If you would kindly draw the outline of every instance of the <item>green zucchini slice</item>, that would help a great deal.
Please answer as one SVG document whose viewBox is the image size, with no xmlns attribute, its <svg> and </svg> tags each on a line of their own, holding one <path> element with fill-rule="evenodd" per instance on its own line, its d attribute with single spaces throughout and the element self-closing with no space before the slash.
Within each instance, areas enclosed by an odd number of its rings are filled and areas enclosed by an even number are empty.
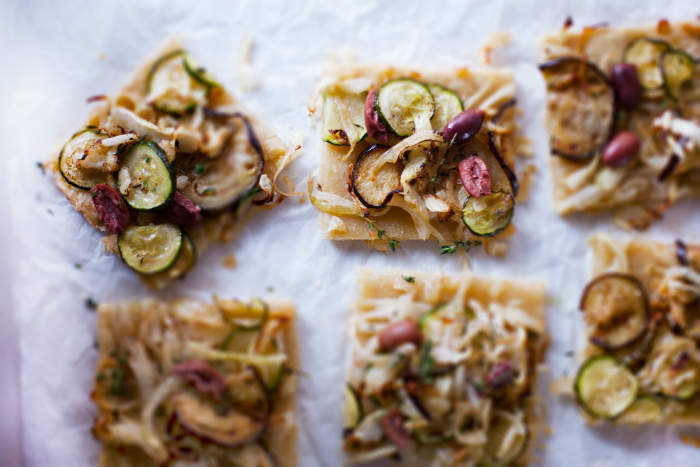
<svg viewBox="0 0 700 467">
<path fill-rule="evenodd" d="M 574 387 L 577 400 L 582 407 L 595 417 L 606 418 L 615 418 L 627 410 L 636 399 L 640 383 L 624 363 L 609 355 L 600 355 L 591 358 L 582 365 L 575 380 Z"/>
<path fill-rule="evenodd" d="M 442 131 L 448 123 L 458 114 L 464 110 L 462 101 L 455 92 L 441 85 L 430 82 L 427 86 L 435 102 L 435 109 L 434 114 L 431 120 L 431 124 L 434 131 Z"/>
<path fill-rule="evenodd" d="M 659 401 L 655 398 L 646 396 L 647 397 L 638 397 L 620 417 L 619 420 L 621 423 L 632 424 L 644 424 L 658 422 L 662 421 L 663 417 L 663 410 Z"/>
<path fill-rule="evenodd" d="M 579 306 L 584 313 L 585 319 L 592 329 L 590 337 L 591 342 L 598 346 L 607 350 L 616 350 L 627 346 L 635 342 L 643 336 L 647 330 L 650 316 L 648 299 L 643 284 L 633 276 L 622 273 L 609 273 L 598 276 L 585 287 Z"/>
<path fill-rule="evenodd" d="M 154 274 L 166 270 L 176 262 L 183 245 L 183 236 L 181 228 L 173 224 L 150 224 L 142 226 L 130 226 L 119 234 L 117 243 L 120 254 L 123 260 L 129 267 L 142 274 Z"/>
<path fill-rule="evenodd" d="M 511 193 L 504 191 L 497 191 L 488 195 L 477 197 L 472 196 L 468 197 L 462 211 L 462 219 L 464 224 L 474 235 L 481 236 L 494 236 L 503 230 L 510 224 L 514 210 L 514 200 Z"/>
<path fill-rule="evenodd" d="M 193 110 L 197 105 L 205 102 L 208 87 L 192 77 L 185 67 L 185 60 L 183 60 L 184 50 L 178 49 L 167 54 L 157 60 L 152 67 L 147 76 L 147 99 L 157 110 L 178 116 Z"/>
<path fill-rule="evenodd" d="M 88 190 L 99 184 L 109 184 L 110 173 L 93 169 L 83 169 L 79 167 L 79 162 L 86 157 L 87 151 L 94 150 L 106 150 L 99 143 L 104 138 L 110 136 L 95 129 L 87 129 L 77 133 L 65 144 L 60 153 L 58 160 L 58 167 L 61 174 L 68 184 L 80 189 Z"/>
<path fill-rule="evenodd" d="M 492 466 L 511 466 L 520 458 L 527 448 L 530 436 L 527 427 L 523 421 L 515 415 L 500 410 L 496 410 L 491 419 L 488 431 L 484 457 L 480 464 Z"/>
<path fill-rule="evenodd" d="M 346 432 L 352 430 L 359 425 L 363 415 L 362 410 L 362 405 L 358 394 L 354 387 L 348 382 L 345 387 L 344 421 L 344 429 Z"/>
<path fill-rule="evenodd" d="M 674 100 L 678 100 L 680 96 L 683 85 L 691 80 L 693 76 L 694 69 L 697 65 L 691 56 L 684 52 L 676 50 L 666 50 L 661 55 L 659 61 L 660 68 L 663 78 L 664 86 L 667 96 Z"/>
<path fill-rule="evenodd" d="M 152 277 L 157 280 L 162 275 L 164 278 L 169 279 L 178 278 L 183 276 L 195 265 L 197 258 L 197 252 L 195 244 L 189 235 L 182 229 L 183 238 L 183 242 L 179 253 L 174 263 L 168 268 Z"/>
<path fill-rule="evenodd" d="M 670 45 L 663 40 L 641 37 L 629 43 L 624 53 L 624 61 L 635 65 L 642 87 L 646 90 L 652 90 L 659 89 L 665 84 L 660 65 L 660 58 L 663 53 L 671 49 Z"/>
<path fill-rule="evenodd" d="M 220 85 L 204 68 L 198 65 L 186 51 L 182 51 L 182 59 L 183 65 L 186 71 L 193 79 L 209 88 L 219 86 Z"/>
<path fill-rule="evenodd" d="M 418 129 L 430 128 L 430 121 L 435 111 L 435 102 L 431 93 L 426 85 L 410 78 L 401 78 L 388 81 L 379 88 L 376 99 L 375 107 L 382 122 L 385 126 L 397 135 L 403 137 L 411 135 Z"/>
<path fill-rule="evenodd" d="M 334 145 L 347 145 L 354 144 L 365 138 L 367 134 L 364 122 L 364 93 L 359 94 L 343 93 L 324 93 L 323 98 L 323 121 L 322 132 L 324 141 Z"/>
<path fill-rule="evenodd" d="M 132 208 L 140 210 L 149 210 L 161 207 L 167 204 L 175 191 L 175 177 L 166 155 L 156 143 L 151 141 L 142 141 L 132 147 L 122 160 L 118 176 L 119 191 L 124 195 L 124 199 Z"/>
<path fill-rule="evenodd" d="M 402 166 L 397 163 L 387 163 L 377 168 L 380 158 L 388 148 L 381 145 L 373 145 L 359 155 L 352 169 L 351 176 L 351 183 L 354 194 L 362 204 L 369 208 L 383 208 L 391 199 L 394 194 L 401 191 L 401 178 Z"/>
</svg>

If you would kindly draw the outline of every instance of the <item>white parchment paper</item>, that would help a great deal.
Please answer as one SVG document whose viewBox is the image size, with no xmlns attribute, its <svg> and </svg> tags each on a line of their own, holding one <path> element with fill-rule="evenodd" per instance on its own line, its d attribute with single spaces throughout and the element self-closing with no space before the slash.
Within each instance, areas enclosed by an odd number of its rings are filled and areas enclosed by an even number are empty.
<svg viewBox="0 0 700 467">
<path fill-rule="evenodd" d="M 0 265 L 2 276 L 12 289 L 4 305 L 12 314 L 2 318 L 18 328 L 23 450 L 28 465 L 94 465 L 98 448 L 89 431 L 95 411 L 89 399 L 95 361 L 95 314 L 83 305 L 88 296 L 100 301 L 136 298 L 150 294 L 117 258 L 103 254 L 99 234 L 84 222 L 36 165 L 80 127 L 87 113 L 86 96 L 115 91 L 138 64 L 172 34 L 180 35 L 191 52 L 227 87 L 290 142 L 304 132 L 304 155 L 293 167 L 298 181 L 315 167 L 320 140 L 307 115 L 306 104 L 328 52 L 350 49 L 363 61 L 420 66 L 462 66 L 476 63 L 478 49 L 494 31 L 510 31 L 514 43 L 494 54 L 494 64 L 515 68 L 524 132 L 534 140 L 539 171 L 528 203 L 518 208 L 514 219 L 518 229 L 506 258 L 491 258 L 478 250 L 471 255 L 472 268 L 479 274 L 532 277 L 547 280 L 550 299 L 547 314 L 552 341 L 547 359 L 551 372 L 540 381 L 539 394 L 547 404 L 551 435 L 538 440 L 538 463 L 551 466 L 613 465 L 698 466 L 700 452 L 678 440 L 679 430 L 656 427 L 641 428 L 587 427 L 571 404 L 551 396 L 548 383 L 568 371 L 575 371 L 576 361 L 566 353 L 578 348 L 581 325 L 575 305 L 588 273 L 585 238 L 596 230 L 615 231 L 608 219 L 583 216 L 562 219 L 553 214 L 546 161 L 547 139 L 542 126 L 544 87 L 536 67 L 538 37 L 561 26 L 567 15 L 572 15 L 576 26 L 606 21 L 615 26 L 654 22 L 661 17 L 679 20 L 695 18 L 700 12 L 697 0 L 571 1 L 504 0 L 432 2 L 289 1 L 201 2 L 172 1 L 44 3 L 15 0 L 0 3 L 0 75 L 3 200 L 11 217 L 0 222 L 11 236 Z M 439 256 L 436 243 L 405 242 L 395 254 L 381 254 L 360 243 L 334 243 L 320 237 L 315 209 L 290 198 L 279 207 L 255 217 L 233 243 L 208 250 L 188 277 L 159 295 L 163 297 L 188 296 L 209 300 L 212 293 L 235 297 L 277 295 L 291 298 L 297 303 L 304 369 L 298 389 L 300 466 L 339 465 L 343 363 L 347 354 L 346 321 L 356 288 L 356 266 L 456 272 L 463 267 L 458 256 Z M 697 200 L 674 207 L 647 235 L 669 241 L 679 236 L 698 241 L 700 220 Z M 241 39 L 248 34 L 254 39 L 253 65 L 263 81 L 257 91 L 242 93 L 235 66 Z M 234 270 L 221 268 L 221 256 L 234 252 L 239 264 Z"/>
</svg>

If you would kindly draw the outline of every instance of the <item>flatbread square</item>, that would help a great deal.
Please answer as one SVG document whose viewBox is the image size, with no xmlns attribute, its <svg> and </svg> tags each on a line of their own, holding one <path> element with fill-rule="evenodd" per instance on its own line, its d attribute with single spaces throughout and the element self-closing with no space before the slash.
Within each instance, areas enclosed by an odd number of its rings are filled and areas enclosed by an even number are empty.
<svg viewBox="0 0 700 467">
<path fill-rule="evenodd" d="M 451 276 L 422 273 L 378 272 L 364 268 L 359 270 L 358 297 L 350 323 L 350 338 L 353 348 L 346 388 L 345 431 L 344 446 L 347 464 L 353 465 L 377 459 L 395 465 L 526 465 L 532 440 L 538 431 L 536 409 L 533 393 L 538 366 L 542 361 L 548 342 L 544 312 L 545 284 L 537 281 L 480 277 L 467 273 Z"/>
<path fill-rule="evenodd" d="M 578 30 L 567 29 L 543 38 L 540 68 L 547 84 L 547 113 L 545 122 L 549 133 L 551 155 L 548 159 L 553 187 L 554 208 L 561 215 L 577 212 L 614 211 L 616 222 L 626 227 L 642 229 L 661 217 L 661 213 L 679 199 L 700 196 L 700 69 L 696 61 L 700 55 L 700 24 L 696 21 L 670 23 L 664 20 L 657 25 L 645 27 L 614 28 L 603 25 L 588 27 Z"/>
<path fill-rule="evenodd" d="M 98 336 L 99 358 L 92 397 L 99 411 L 92 431 L 102 445 L 100 466 L 160 465 L 226 465 L 293 466 L 297 463 L 295 404 L 296 378 L 299 366 L 294 307 L 290 302 L 254 299 L 248 303 L 216 298 L 212 304 L 186 299 L 163 301 L 152 299 L 129 302 L 100 304 L 98 311 Z"/>
</svg>

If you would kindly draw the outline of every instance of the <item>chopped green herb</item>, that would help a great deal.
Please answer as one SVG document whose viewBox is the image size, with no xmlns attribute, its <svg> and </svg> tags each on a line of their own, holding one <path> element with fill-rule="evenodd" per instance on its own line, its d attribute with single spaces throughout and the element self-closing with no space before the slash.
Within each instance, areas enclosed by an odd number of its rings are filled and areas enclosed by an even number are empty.
<svg viewBox="0 0 700 467">
<path fill-rule="evenodd" d="M 406 276 L 402 275 L 402 277 L 406 282 L 410 283 L 414 283 L 415 281 L 415 277 L 413 276 Z"/>
<path fill-rule="evenodd" d="M 432 378 L 430 372 L 435 362 L 431 355 L 430 356 L 432 344 L 431 339 L 427 339 L 424 343 L 422 349 L 420 362 L 419 369 L 419 377 L 420 381 L 425 382 L 431 382 Z"/>
<path fill-rule="evenodd" d="M 105 377 L 104 373 L 100 372 L 98 372 L 96 376 L 96 380 L 98 383 L 104 381 Z"/>
<path fill-rule="evenodd" d="M 43 175 L 45 172 L 45 168 L 42 162 L 36 162 L 36 166 L 39 168 Z"/>
<path fill-rule="evenodd" d="M 452 254 L 456 252 L 459 247 L 463 248 L 466 252 L 470 251 L 472 246 L 478 246 L 483 243 L 479 240 L 469 240 L 465 241 L 458 241 L 453 244 L 455 245 L 444 245 L 440 246 L 440 255 Z"/>
<path fill-rule="evenodd" d="M 274 292 L 275 290 L 276 289 L 272 286 L 267 286 L 266 289 L 267 292 L 270 293 Z"/>
<path fill-rule="evenodd" d="M 80 269 L 82 268 L 82 264 L 78 262 L 77 262 L 73 265 L 75 269 Z"/>
<path fill-rule="evenodd" d="M 150 156 L 148 156 L 145 158 L 145 162 L 147 163 L 150 163 L 151 160 Z"/>
<path fill-rule="evenodd" d="M 208 187 L 203 190 L 202 189 L 201 195 L 206 196 L 210 195 L 214 195 L 216 192 L 215 188 L 211 187 Z"/>
<path fill-rule="evenodd" d="M 98 303 L 93 299 L 89 297 L 85 300 L 85 305 L 88 309 L 92 310 L 96 310 L 98 306 Z"/>
<path fill-rule="evenodd" d="M 206 164 L 202 163 L 197 163 L 194 168 L 194 172 L 196 175 L 200 175 L 204 173 L 208 168 L 208 166 Z"/>
<path fill-rule="evenodd" d="M 382 239 L 386 233 L 385 230 L 380 230 L 378 231 L 377 232 L 377 237 L 380 239 Z"/>
<path fill-rule="evenodd" d="M 398 246 L 400 242 L 397 240 L 392 238 L 390 239 L 389 240 L 389 246 L 393 253 L 394 252 L 396 251 L 396 247 Z"/>
<path fill-rule="evenodd" d="M 440 255 L 453 254 L 457 249 L 458 248 L 454 245 L 444 245 L 440 246 Z"/>
<path fill-rule="evenodd" d="M 465 313 L 469 319 L 474 319 L 475 317 L 475 313 L 473 309 L 467 306 L 465 306 L 464 309 Z"/>
</svg>

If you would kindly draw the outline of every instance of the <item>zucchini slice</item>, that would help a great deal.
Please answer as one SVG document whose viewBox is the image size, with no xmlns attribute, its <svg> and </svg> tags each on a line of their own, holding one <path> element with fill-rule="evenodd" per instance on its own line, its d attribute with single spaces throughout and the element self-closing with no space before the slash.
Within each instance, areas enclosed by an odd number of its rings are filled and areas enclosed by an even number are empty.
<svg viewBox="0 0 700 467">
<path fill-rule="evenodd" d="M 491 419 L 487 435 L 487 439 L 484 456 L 479 465 L 498 466 L 512 466 L 525 451 L 529 442 L 530 435 L 526 425 L 521 418 L 516 415 L 500 410 L 496 410 Z"/>
<path fill-rule="evenodd" d="M 410 78 L 401 78 L 388 81 L 381 86 L 377 92 L 375 107 L 382 122 L 386 127 L 397 135 L 403 137 L 411 135 L 418 129 L 430 128 L 430 121 L 435 111 L 435 102 L 431 93 L 426 85 Z"/>
<path fill-rule="evenodd" d="M 193 110 L 197 105 L 205 103 L 208 87 L 192 77 L 185 67 L 185 60 L 183 60 L 184 50 L 178 49 L 163 56 L 154 63 L 147 76 L 147 99 L 157 110 L 178 116 Z"/>
<path fill-rule="evenodd" d="M 620 417 L 619 420 L 621 423 L 632 424 L 646 424 L 663 421 L 663 410 L 661 405 L 658 400 L 652 397 L 645 396 L 643 397 L 638 397 Z"/>
<path fill-rule="evenodd" d="M 198 65 L 186 51 L 182 51 L 182 59 L 183 65 L 187 73 L 195 80 L 208 88 L 215 87 L 220 85 L 204 68 Z"/>
<path fill-rule="evenodd" d="M 344 421 L 344 431 L 347 432 L 351 431 L 358 426 L 362 418 L 363 414 L 361 401 L 357 392 L 353 386 L 349 383 L 347 383 L 345 389 Z"/>
<path fill-rule="evenodd" d="M 168 268 L 152 277 L 155 279 L 162 275 L 169 279 L 182 277 L 193 267 L 197 259 L 197 252 L 195 244 L 189 235 L 182 229 L 183 239 L 182 247 L 174 263 Z"/>
<path fill-rule="evenodd" d="M 641 85 L 646 90 L 652 90 L 659 89 L 663 86 L 664 80 L 660 65 L 660 58 L 663 53 L 671 49 L 670 45 L 664 40 L 641 37 L 630 42 L 627 46 L 624 53 L 624 61 L 635 65 L 637 69 L 638 74 Z"/>
<path fill-rule="evenodd" d="M 377 168 L 377 163 L 388 147 L 374 144 L 359 155 L 352 169 L 351 176 L 351 183 L 354 194 L 362 204 L 369 208 L 382 208 L 386 206 L 394 194 L 401 191 L 401 178 L 402 166 L 397 163 L 387 163 Z"/>
<path fill-rule="evenodd" d="M 427 86 L 435 102 L 435 109 L 434 114 L 431 120 L 431 124 L 434 131 L 442 131 L 448 123 L 458 114 L 464 110 L 462 101 L 455 92 L 441 85 L 430 82 Z"/>
<path fill-rule="evenodd" d="M 166 270 L 176 262 L 183 244 L 183 236 L 181 228 L 173 224 L 150 224 L 142 226 L 130 226 L 119 234 L 117 243 L 120 254 L 123 260 L 129 267 L 142 274 L 153 274 Z"/>
<path fill-rule="evenodd" d="M 585 288 L 580 301 L 580 308 L 584 313 L 585 320 L 592 328 L 590 339 L 592 343 L 606 350 L 616 350 L 627 346 L 635 342 L 643 336 L 647 330 L 650 316 L 648 297 L 642 283 L 636 277 L 623 273 L 607 273 L 594 278 Z"/>
<path fill-rule="evenodd" d="M 608 142 L 614 128 L 615 98 L 614 90 L 605 74 L 593 64 L 576 57 L 559 57 L 538 66 L 547 84 L 547 106 L 548 116 L 547 121 L 548 131 L 551 136 L 550 147 L 552 154 L 572 160 L 583 161 L 590 159 Z"/>
<path fill-rule="evenodd" d="M 610 355 L 599 355 L 591 358 L 582 365 L 575 380 L 574 389 L 578 403 L 594 417 L 607 418 L 614 418 L 626 411 L 636 399 L 639 387 L 639 382 L 632 372 L 620 361 Z"/>
<path fill-rule="evenodd" d="M 503 230 L 510 224 L 514 210 L 514 199 L 511 193 L 504 191 L 497 191 L 484 196 L 478 197 L 468 196 L 462 211 L 462 219 L 464 224 L 474 235 L 481 236 L 494 236 Z"/>
<path fill-rule="evenodd" d="M 170 200 L 175 190 L 175 177 L 166 155 L 160 147 L 153 141 L 142 141 L 132 147 L 122 160 L 118 176 L 119 191 L 124 195 L 124 199 L 132 208 L 140 210 L 149 210 L 165 206 Z"/>
<path fill-rule="evenodd" d="M 322 132 L 324 141 L 334 145 L 347 145 L 354 144 L 364 139 L 367 134 L 364 121 L 364 94 L 352 94 L 348 93 L 338 94 L 323 93 L 323 121 Z"/>
<path fill-rule="evenodd" d="M 214 211 L 223 209 L 233 204 L 244 196 L 257 186 L 264 167 L 264 158 L 261 146 L 247 117 L 238 114 L 231 115 L 242 119 L 246 128 L 246 133 L 242 133 L 240 128 L 234 133 L 221 155 L 214 159 L 200 154 L 196 154 L 185 157 L 178 157 L 176 172 L 188 177 L 189 183 L 182 189 L 182 193 L 204 210 Z"/>
<path fill-rule="evenodd" d="M 95 129 L 86 129 L 75 134 L 64 146 L 59 154 L 58 163 L 59 170 L 66 182 L 75 187 L 81 189 L 88 190 L 99 184 L 109 184 L 110 173 L 93 169 L 83 169 L 79 167 L 79 161 L 86 157 L 87 152 L 91 150 L 98 150 L 103 149 L 99 143 L 104 138 L 110 136 Z"/>
<path fill-rule="evenodd" d="M 661 53 L 659 61 L 659 65 L 663 79 L 664 86 L 667 96 L 674 100 L 678 100 L 680 96 L 683 85 L 691 80 L 693 76 L 694 69 L 697 65 L 691 56 L 684 52 L 676 50 L 667 50 Z"/>
</svg>

